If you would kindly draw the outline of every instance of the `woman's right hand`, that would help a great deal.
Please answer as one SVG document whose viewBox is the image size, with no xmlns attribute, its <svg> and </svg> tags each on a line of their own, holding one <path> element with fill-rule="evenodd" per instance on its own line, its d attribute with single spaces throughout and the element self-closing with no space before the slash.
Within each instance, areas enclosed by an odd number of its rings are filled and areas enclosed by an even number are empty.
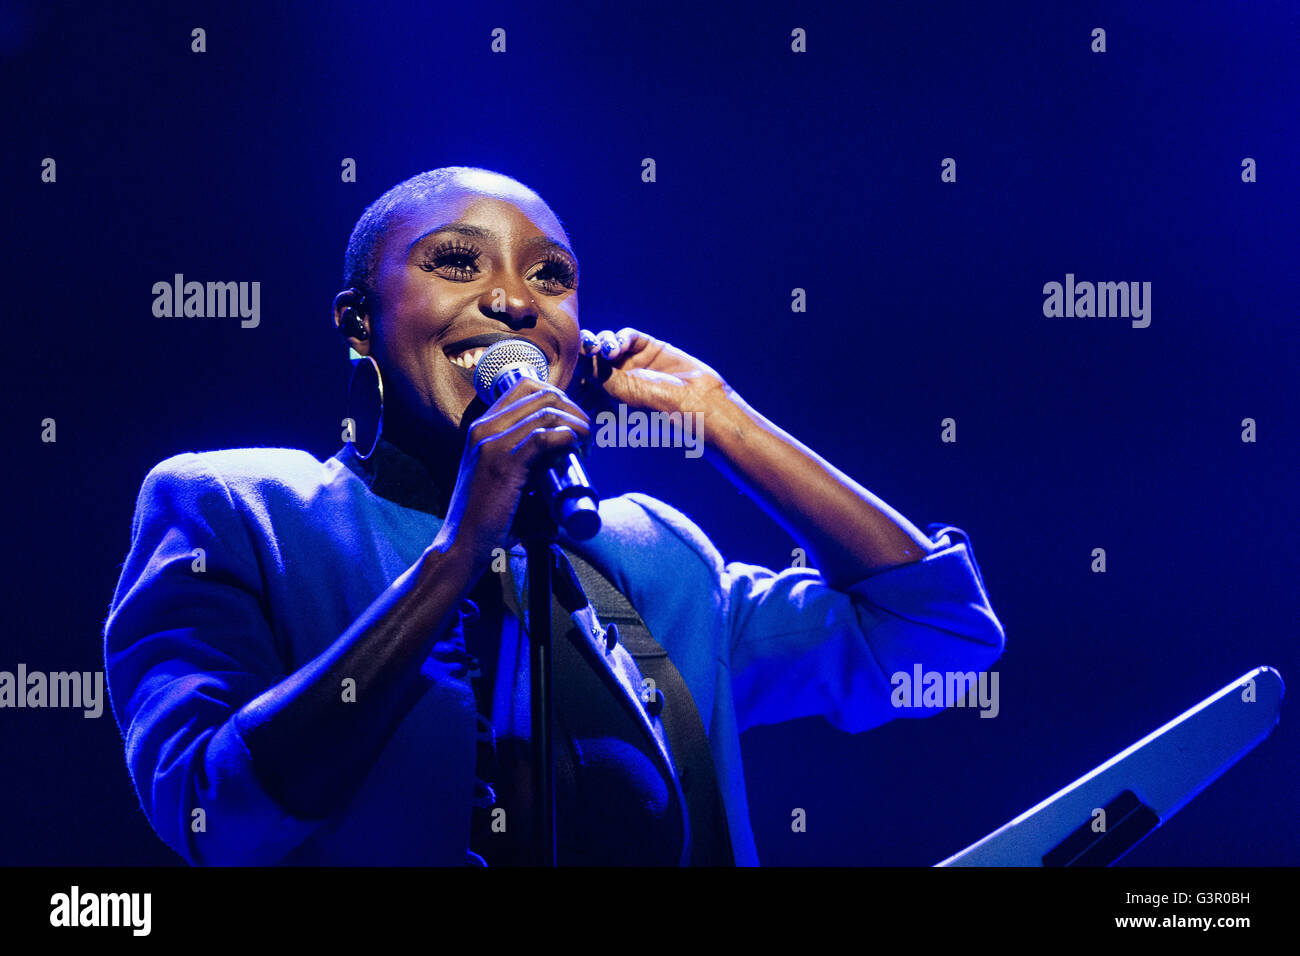
<svg viewBox="0 0 1300 956">
<path fill-rule="evenodd" d="M 470 428 L 445 522 L 433 545 L 457 549 L 477 564 L 490 562 L 494 548 L 509 548 L 515 543 L 511 531 L 520 499 L 535 468 L 540 466 L 556 452 L 585 443 L 590 434 L 590 420 L 587 414 L 557 386 L 526 378 L 519 381 L 487 409 Z"/>
</svg>

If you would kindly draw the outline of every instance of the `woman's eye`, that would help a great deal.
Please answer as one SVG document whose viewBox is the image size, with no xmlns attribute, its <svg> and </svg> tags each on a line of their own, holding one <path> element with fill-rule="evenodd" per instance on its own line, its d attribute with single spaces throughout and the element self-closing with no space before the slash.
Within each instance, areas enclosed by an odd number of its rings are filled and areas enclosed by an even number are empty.
<svg viewBox="0 0 1300 956">
<path fill-rule="evenodd" d="M 549 260 L 533 275 L 533 279 L 539 281 L 547 288 L 558 292 L 563 289 L 572 290 L 576 285 L 576 273 L 572 266 L 562 260 Z"/>
<path fill-rule="evenodd" d="M 476 251 L 464 248 L 447 248 L 433 251 L 420 265 L 427 271 L 439 271 L 450 274 L 450 278 L 461 280 L 472 279 L 478 272 L 477 264 L 480 256 Z"/>
</svg>

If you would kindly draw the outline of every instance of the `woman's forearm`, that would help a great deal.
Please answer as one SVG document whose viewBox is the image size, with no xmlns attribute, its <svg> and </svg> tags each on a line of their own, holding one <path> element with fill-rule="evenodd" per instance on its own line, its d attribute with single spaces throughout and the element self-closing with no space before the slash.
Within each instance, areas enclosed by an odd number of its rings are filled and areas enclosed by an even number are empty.
<svg viewBox="0 0 1300 956">
<path fill-rule="evenodd" d="M 704 437 L 708 456 L 732 481 L 747 492 L 809 552 L 810 561 L 833 586 L 847 586 L 876 569 L 915 562 L 934 550 L 935 545 L 905 517 L 746 404 L 738 395 L 728 390 L 711 403 L 704 416 Z"/>
<path fill-rule="evenodd" d="M 307 820 L 326 818 L 347 806 L 397 726 L 431 684 L 419 671 L 437 643 L 447 640 L 458 617 L 460 603 L 485 568 L 479 559 L 463 554 L 455 545 L 436 544 L 388 587 L 337 640 L 311 661 L 243 706 L 233 718 L 252 756 L 260 783 L 285 809 Z"/>
</svg>

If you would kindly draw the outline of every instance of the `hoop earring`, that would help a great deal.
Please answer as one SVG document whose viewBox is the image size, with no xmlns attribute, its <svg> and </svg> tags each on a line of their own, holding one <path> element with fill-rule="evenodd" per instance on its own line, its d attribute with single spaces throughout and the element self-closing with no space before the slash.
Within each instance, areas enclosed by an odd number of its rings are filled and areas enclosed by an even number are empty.
<svg viewBox="0 0 1300 956">
<path fill-rule="evenodd" d="M 384 401 L 382 376 L 377 362 L 370 356 L 364 356 L 354 362 L 354 368 L 349 387 L 347 403 L 347 420 L 352 424 L 352 433 L 355 437 L 358 430 L 358 419 L 352 413 L 355 406 L 355 396 L 358 377 L 369 373 L 372 369 L 376 385 L 366 390 L 369 401 L 364 409 L 366 425 L 373 419 L 374 425 L 374 437 L 364 455 L 359 451 L 355 438 L 349 442 L 357 452 L 359 460 L 366 461 L 373 455 L 382 434 Z M 363 374 L 362 368 L 369 370 Z"/>
</svg>

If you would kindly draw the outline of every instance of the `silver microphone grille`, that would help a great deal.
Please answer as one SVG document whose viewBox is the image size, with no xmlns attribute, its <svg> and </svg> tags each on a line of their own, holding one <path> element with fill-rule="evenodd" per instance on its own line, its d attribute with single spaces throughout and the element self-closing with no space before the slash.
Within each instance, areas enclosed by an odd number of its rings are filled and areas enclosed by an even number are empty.
<svg viewBox="0 0 1300 956">
<path fill-rule="evenodd" d="M 481 357 L 475 369 L 474 382 L 476 391 L 486 404 L 491 404 L 494 399 L 492 395 L 493 386 L 500 374 L 513 367 L 531 368 L 544 383 L 548 379 L 549 363 L 544 353 L 535 345 L 523 339 L 506 339 L 498 342 L 489 347 Z"/>
</svg>

